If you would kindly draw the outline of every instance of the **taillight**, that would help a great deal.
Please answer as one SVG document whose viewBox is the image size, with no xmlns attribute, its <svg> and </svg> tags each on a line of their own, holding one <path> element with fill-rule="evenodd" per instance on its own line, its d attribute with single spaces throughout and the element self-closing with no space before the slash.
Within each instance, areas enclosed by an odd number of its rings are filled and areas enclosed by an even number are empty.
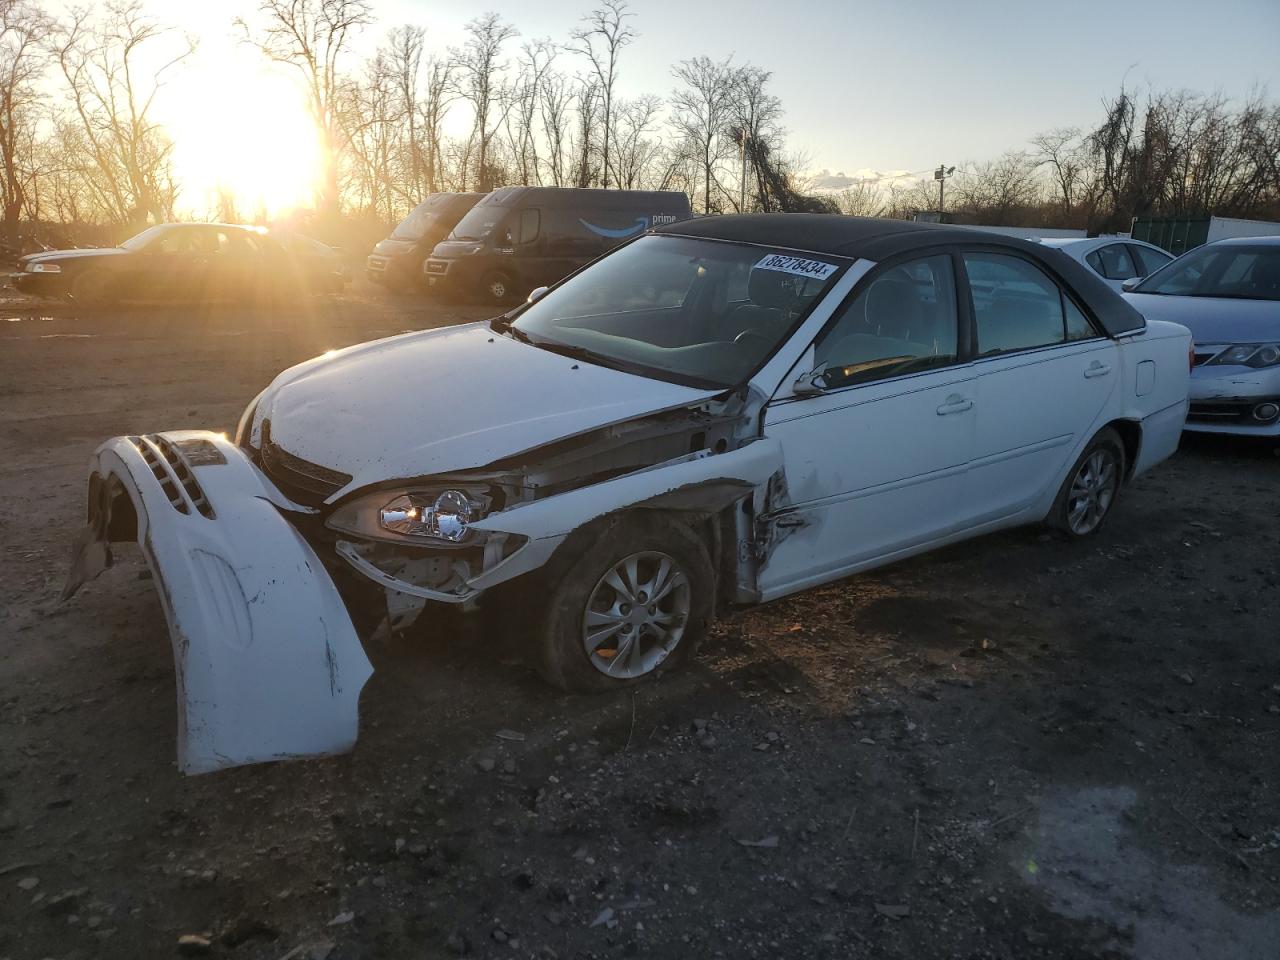
<svg viewBox="0 0 1280 960">
<path fill-rule="evenodd" d="M 1189 344 L 1188 353 L 1188 360 L 1189 370 L 1193 370 L 1196 364 L 1196 358 L 1194 340 Z"/>
</svg>

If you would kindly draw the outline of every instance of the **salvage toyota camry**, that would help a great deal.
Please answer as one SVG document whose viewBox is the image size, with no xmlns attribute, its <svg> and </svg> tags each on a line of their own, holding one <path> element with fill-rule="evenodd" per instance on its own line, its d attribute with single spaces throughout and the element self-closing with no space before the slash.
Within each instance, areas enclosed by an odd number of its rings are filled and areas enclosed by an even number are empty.
<svg viewBox="0 0 1280 960">
<path fill-rule="evenodd" d="M 1174 452 L 1186 416 L 1190 339 L 1185 327 L 1145 320 L 1077 262 L 1037 244 L 949 227 L 839 217 L 756 215 L 683 221 L 634 240 L 501 318 L 357 345 L 285 370 L 246 408 L 234 441 L 214 432 L 178 431 L 115 438 L 97 449 L 89 474 L 88 523 L 77 544 L 67 595 L 111 563 L 111 542 L 137 539 L 154 573 L 172 637 L 178 680 L 180 766 L 187 771 L 348 749 L 356 740 L 358 696 L 371 671 L 355 627 L 374 603 L 394 630 L 446 605 L 537 605 L 526 632 L 530 659 L 548 680 L 566 689 L 604 689 L 646 678 L 689 657 L 716 611 L 771 599 L 987 531 L 1044 520 L 1075 538 L 1098 532 L 1125 482 Z"/>
</svg>

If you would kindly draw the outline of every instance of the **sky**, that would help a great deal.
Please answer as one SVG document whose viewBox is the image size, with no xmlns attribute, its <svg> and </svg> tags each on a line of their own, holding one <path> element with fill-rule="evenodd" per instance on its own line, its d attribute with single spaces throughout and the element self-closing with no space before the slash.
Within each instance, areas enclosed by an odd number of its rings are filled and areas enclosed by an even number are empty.
<svg viewBox="0 0 1280 960">
<path fill-rule="evenodd" d="M 631 0 L 638 40 L 622 54 L 620 94 L 670 93 L 672 63 L 701 54 L 755 64 L 773 72 L 773 90 L 783 103 L 791 149 L 803 151 L 811 170 L 865 176 L 868 171 L 901 172 L 989 159 L 1049 128 L 1097 123 L 1103 99 L 1126 85 L 1189 89 L 1241 97 L 1261 86 L 1280 97 L 1280 0 L 905 0 L 798 0 L 770 4 L 727 0 Z M 252 19 L 255 0 L 144 0 L 148 10 L 201 40 L 197 54 L 180 68 L 156 109 L 158 117 L 174 127 L 179 173 L 248 164 L 259 170 L 265 158 L 228 151 L 227 136 L 284 147 L 308 139 L 305 125 L 285 115 L 301 103 L 285 75 L 264 67 L 251 50 L 236 42 L 230 21 L 238 14 Z M 462 43 L 467 20 L 492 9 L 519 28 L 522 38 L 565 39 L 594 0 L 490 0 L 371 0 L 377 22 L 357 40 L 357 55 L 370 54 L 390 28 L 406 22 L 426 27 L 429 51 Z M 238 79 L 227 81 L 227 63 L 236 64 Z M 278 176 L 299 180 L 285 169 Z"/>
</svg>

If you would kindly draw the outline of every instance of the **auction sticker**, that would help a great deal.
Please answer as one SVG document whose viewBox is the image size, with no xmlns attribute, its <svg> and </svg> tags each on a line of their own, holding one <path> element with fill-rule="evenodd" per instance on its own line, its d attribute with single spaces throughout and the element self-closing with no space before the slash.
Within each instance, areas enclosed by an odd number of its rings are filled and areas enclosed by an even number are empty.
<svg viewBox="0 0 1280 960">
<path fill-rule="evenodd" d="M 820 280 L 824 280 L 839 269 L 836 265 L 820 261 L 782 254 L 770 254 L 756 263 L 753 269 L 758 269 L 778 271 Z"/>
</svg>

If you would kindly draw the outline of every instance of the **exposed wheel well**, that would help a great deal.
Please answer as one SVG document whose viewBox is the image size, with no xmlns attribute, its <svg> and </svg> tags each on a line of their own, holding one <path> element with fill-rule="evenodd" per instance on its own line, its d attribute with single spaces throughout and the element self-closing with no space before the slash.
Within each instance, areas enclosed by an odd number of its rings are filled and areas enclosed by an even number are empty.
<svg viewBox="0 0 1280 960">
<path fill-rule="evenodd" d="M 1125 477 L 1126 481 L 1131 478 L 1138 458 L 1141 445 L 1142 427 L 1137 421 L 1124 419 L 1117 419 L 1106 425 L 1116 431 L 1120 438 L 1124 448 L 1125 458 Z"/>
</svg>

